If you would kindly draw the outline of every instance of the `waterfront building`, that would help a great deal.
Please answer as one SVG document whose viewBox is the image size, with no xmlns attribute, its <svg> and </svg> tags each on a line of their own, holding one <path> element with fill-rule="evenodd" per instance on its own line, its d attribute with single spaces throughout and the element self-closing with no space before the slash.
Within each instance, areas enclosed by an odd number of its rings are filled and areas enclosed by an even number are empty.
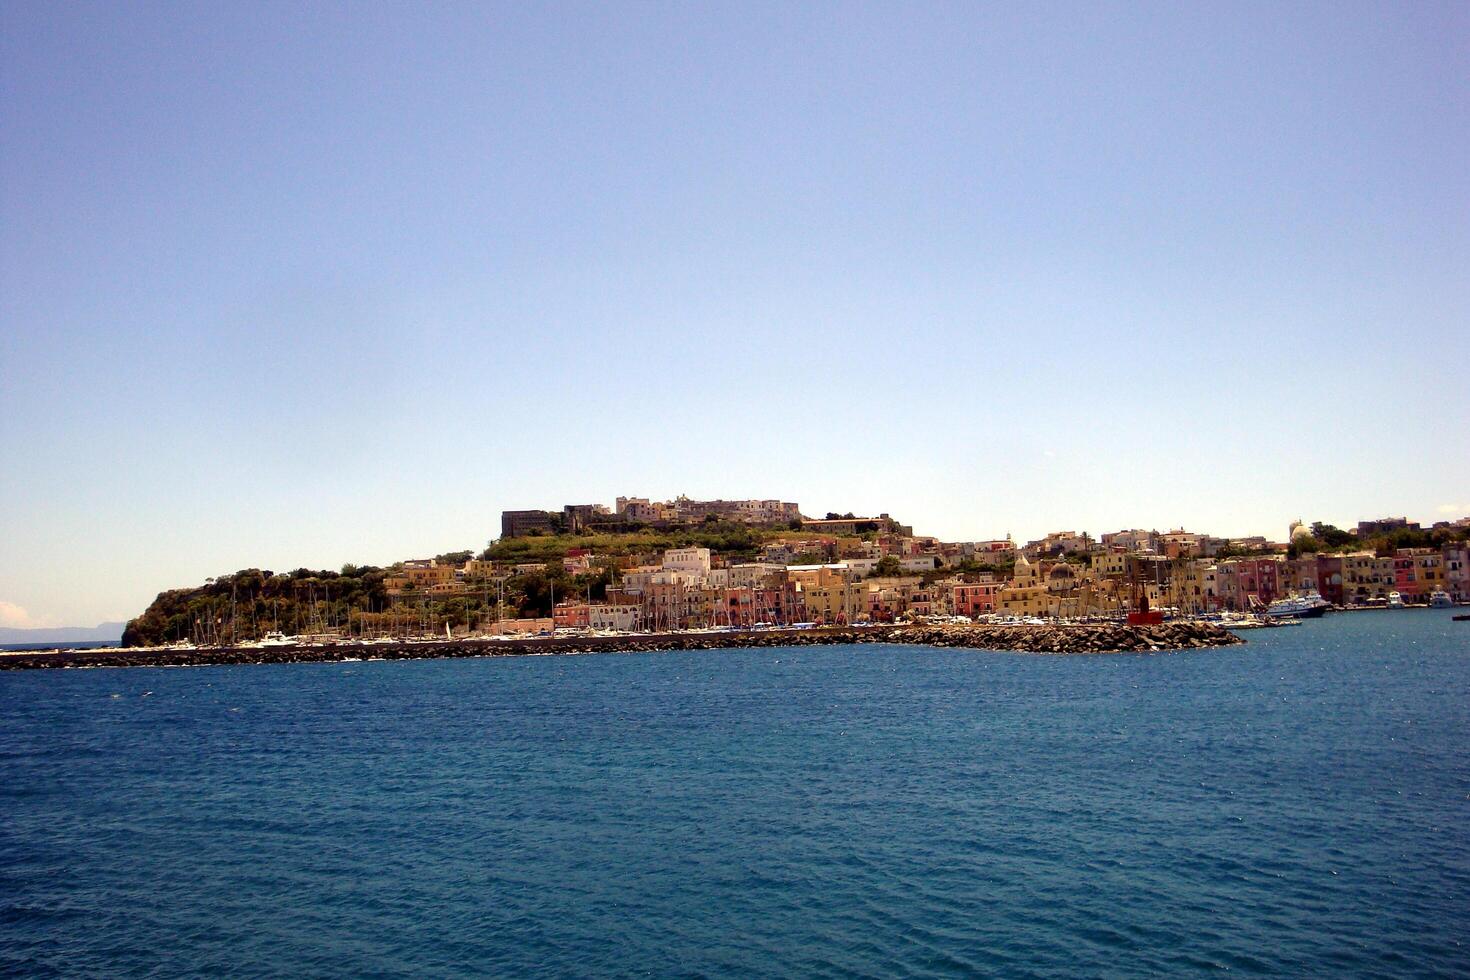
<svg viewBox="0 0 1470 980">
<path fill-rule="evenodd" d="M 942 616 L 950 614 L 950 591 L 938 583 L 932 585 L 915 587 L 908 596 L 908 611 L 910 615 L 923 616 Z"/>
<path fill-rule="evenodd" d="M 892 622 L 908 610 L 909 593 L 897 584 L 869 585 L 866 595 L 868 618 L 874 622 Z"/>
<path fill-rule="evenodd" d="M 1404 598 L 1426 598 L 1433 592 L 1444 588 L 1445 582 L 1443 555 L 1439 549 L 1427 548 L 1397 549 L 1393 561 L 1395 576 L 1395 586 Z"/>
<path fill-rule="evenodd" d="M 1216 592 L 1220 609 L 1240 611 L 1244 609 L 1246 604 L 1239 585 L 1238 566 L 1232 559 L 1216 562 L 1215 571 Z"/>
<path fill-rule="evenodd" d="M 1442 552 L 1444 573 L 1444 589 L 1458 602 L 1470 600 L 1470 545 L 1445 545 Z"/>
<path fill-rule="evenodd" d="M 1167 604 L 1187 612 L 1209 611 L 1217 608 L 1217 597 L 1215 593 L 1215 582 L 1216 570 L 1214 564 L 1201 560 L 1181 561 L 1171 578 L 1170 598 Z"/>
<path fill-rule="evenodd" d="M 1318 558 L 1314 555 L 1293 559 L 1287 559 L 1278 563 L 1278 596 L 1298 595 L 1304 595 L 1310 592 L 1321 592 L 1318 573 Z"/>
<path fill-rule="evenodd" d="M 603 603 L 590 606 L 588 622 L 592 629 L 614 630 L 626 632 L 641 630 L 643 626 L 642 610 L 640 604 L 628 603 Z"/>
<path fill-rule="evenodd" d="M 993 580 L 980 581 L 982 582 L 954 584 L 951 588 L 951 606 L 953 614 L 971 617 L 995 613 L 997 595 L 1002 588 L 1001 584 Z"/>
<path fill-rule="evenodd" d="M 1244 605 L 1261 604 L 1268 604 L 1281 595 L 1278 579 L 1279 561 L 1269 558 L 1237 559 L 1233 562 L 1237 569 L 1237 587 Z"/>
<path fill-rule="evenodd" d="M 1316 581 L 1318 591 L 1326 601 L 1334 605 L 1342 605 L 1344 600 L 1343 558 L 1336 555 L 1317 555 L 1316 560 Z"/>
<path fill-rule="evenodd" d="M 641 591 L 644 622 L 653 630 L 683 628 L 691 619 L 696 602 L 690 591 L 680 582 L 652 582 Z"/>
<path fill-rule="evenodd" d="M 590 618 L 591 608 L 589 604 L 581 602 L 564 602 L 557 605 L 553 611 L 553 620 L 556 628 L 586 628 L 590 626 Z"/>
<path fill-rule="evenodd" d="M 997 597 L 998 612 L 1007 615 L 1026 617 L 1051 617 L 1057 614 L 1061 605 L 1061 596 L 1050 591 L 1046 584 L 1034 581 L 1023 585 L 1012 584 L 1001 589 Z"/>
<path fill-rule="evenodd" d="M 502 619 L 492 624 L 491 632 L 500 635 L 522 635 L 539 633 L 552 630 L 556 624 L 552 617 L 542 618 L 512 619 Z"/>
<path fill-rule="evenodd" d="M 785 581 L 780 582 L 772 581 L 763 586 L 752 589 L 757 613 L 761 621 L 787 625 L 796 622 L 808 621 L 809 617 L 804 604 L 802 593 L 793 582 Z"/>
<path fill-rule="evenodd" d="M 1378 600 L 1386 600 L 1390 592 L 1395 591 L 1394 559 L 1364 551 L 1341 555 L 1344 603 L 1359 605 Z"/>
<path fill-rule="evenodd" d="M 840 579 L 834 582 L 829 581 L 825 584 L 801 587 L 800 595 L 805 619 L 825 624 L 845 624 L 855 621 L 866 607 L 866 586 L 861 583 L 845 582 Z"/>
</svg>

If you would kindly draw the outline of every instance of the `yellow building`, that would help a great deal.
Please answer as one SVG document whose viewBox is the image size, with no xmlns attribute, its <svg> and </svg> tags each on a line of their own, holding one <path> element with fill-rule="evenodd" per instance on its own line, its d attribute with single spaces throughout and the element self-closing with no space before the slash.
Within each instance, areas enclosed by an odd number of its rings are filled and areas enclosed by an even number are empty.
<svg viewBox="0 0 1470 980">
<path fill-rule="evenodd" d="M 1212 563 L 1200 559 L 1181 562 L 1171 576 L 1165 604 L 1190 613 L 1215 609 L 1215 568 Z"/>
<path fill-rule="evenodd" d="M 482 559 L 469 559 L 462 568 L 465 579 L 474 581 L 491 580 L 508 577 L 510 572 L 497 568 L 495 562 Z"/>
<path fill-rule="evenodd" d="M 433 560 L 415 560 L 403 563 L 402 568 L 384 578 L 385 589 L 391 594 L 410 589 L 430 590 L 455 582 L 455 570 L 452 566 L 439 564 Z"/>
<path fill-rule="evenodd" d="M 1031 584 L 1029 585 L 1011 585 L 1001 590 L 997 598 L 997 612 L 1003 615 L 1027 617 L 1051 617 L 1059 614 L 1063 599 L 1061 595 L 1053 592 L 1044 584 Z"/>
<path fill-rule="evenodd" d="M 786 567 L 787 580 L 795 583 L 803 589 L 812 588 L 829 588 L 857 578 L 850 568 L 844 564 L 825 564 L 823 565 L 792 565 Z"/>
<path fill-rule="evenodd" d="M 1343 602 L 1351 604 L 1359 604 L 1376 599 L 1386 599 L 1390 592 L 1395 591 L 1393 558 L 1381 558 L 1369 552 L 1358 552 L 1342 555 Z"/>
<path fill-rule="evenodd" d="M 1416 576 L 1419 586 L 1419 593 L 1426 596 L 1433 591 L 1446 589 L 1445 566 L 1442 553 L 1436 550 L 1426 549 L 1413 549 L 1413 554 Z"/>
<path fill-rule="evenodd" d="M 803 588 L 801 594 L 805 609 L 805 616 L 810 621 L 826 623 L 850 622 L 865 614 L 867 605 L 866 587 L 860 583 L 840 583 L 833 585 L 826 585 Z"/>
<path fill-rule="evenodd" d="M 1091 558 L 1093 574 L 1095 578 L 1124 578 L 1127 574 L 1129 556 L 1125 553 L 1109 553 L 1094 554 Z"/>
</svg>

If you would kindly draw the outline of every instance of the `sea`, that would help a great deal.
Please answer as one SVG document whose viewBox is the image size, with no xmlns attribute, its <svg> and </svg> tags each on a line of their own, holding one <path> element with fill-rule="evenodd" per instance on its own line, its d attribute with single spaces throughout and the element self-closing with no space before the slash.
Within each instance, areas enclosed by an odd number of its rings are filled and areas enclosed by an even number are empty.
<svg viewBox="0 0 1470 980">
<path fill-rule="evenodd" d="M 95 641 L 39 642 L 0 644 L 0 652 L 20 652 L 50 650 L 61 648 L 68 649 L 98 649 L 119 647 L 121 642 L 114 640 L 99 640 Z"/>
<path fill-rule="evenodd" d="M 1196 974 L 1417 977 L 1470 975 L 1470 623 L 1452 623 L 1450 609 L 1341 613 L 1289 628 L 1248 632 L 1246 646 L 1162 654 L 1050 656 L 892 645 L 225 667 L 0 671 L 0 973 L 24 976 L 514 976 L 1131 976 Z"/>
</svg>

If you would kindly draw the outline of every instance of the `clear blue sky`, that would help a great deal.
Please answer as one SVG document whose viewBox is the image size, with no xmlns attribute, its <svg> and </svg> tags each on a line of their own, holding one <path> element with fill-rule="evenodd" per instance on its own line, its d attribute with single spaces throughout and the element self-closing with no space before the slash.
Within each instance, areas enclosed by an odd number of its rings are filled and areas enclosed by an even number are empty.
<svg viewBox="0 0 1470 980">
<path fill-rule="evenodd" d="M 484 546 L 502 509 L 605 501 L 622 494 L 783 497 L 815 512 L 884 510 L 949 540 L 1147 525 L 1281 536 L 1294 517 L 1344 522 L 1391 513 L 1426 521 L 1470 513 L 1470 7 L 1463 3 L 1350 4 L 266 4 L 92 5 L 13 2 L 0 9 L 0 623 L 84 624 L 134 615 L 159 591 L 244 567 L 333 567 Z"/>
</svg>

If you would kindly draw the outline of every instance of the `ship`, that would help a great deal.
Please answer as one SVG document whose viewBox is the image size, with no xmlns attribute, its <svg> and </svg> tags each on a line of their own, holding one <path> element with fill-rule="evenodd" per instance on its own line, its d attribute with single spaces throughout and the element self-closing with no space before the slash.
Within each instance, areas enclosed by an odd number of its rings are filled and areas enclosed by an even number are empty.
<svg viewBox="0 0 1470 980">
<path fill-rule="evenodd" d="M 1435 589 L 1430 596 L 1430 606 L 1434 608 L 1449 608 L 1453 606 L 1454 602 L 1451 596 L 1445 591 L 1441 589 Z"/>
<path fill-rule="evenodd" d="M 1322 616 L 1330 606 L 1316 591 L 1300 596 L 1279 599 L 1271 603 L 1265 610 L 1265 615 L 1274 618 L 1314 618 Z"/>
</svg>

